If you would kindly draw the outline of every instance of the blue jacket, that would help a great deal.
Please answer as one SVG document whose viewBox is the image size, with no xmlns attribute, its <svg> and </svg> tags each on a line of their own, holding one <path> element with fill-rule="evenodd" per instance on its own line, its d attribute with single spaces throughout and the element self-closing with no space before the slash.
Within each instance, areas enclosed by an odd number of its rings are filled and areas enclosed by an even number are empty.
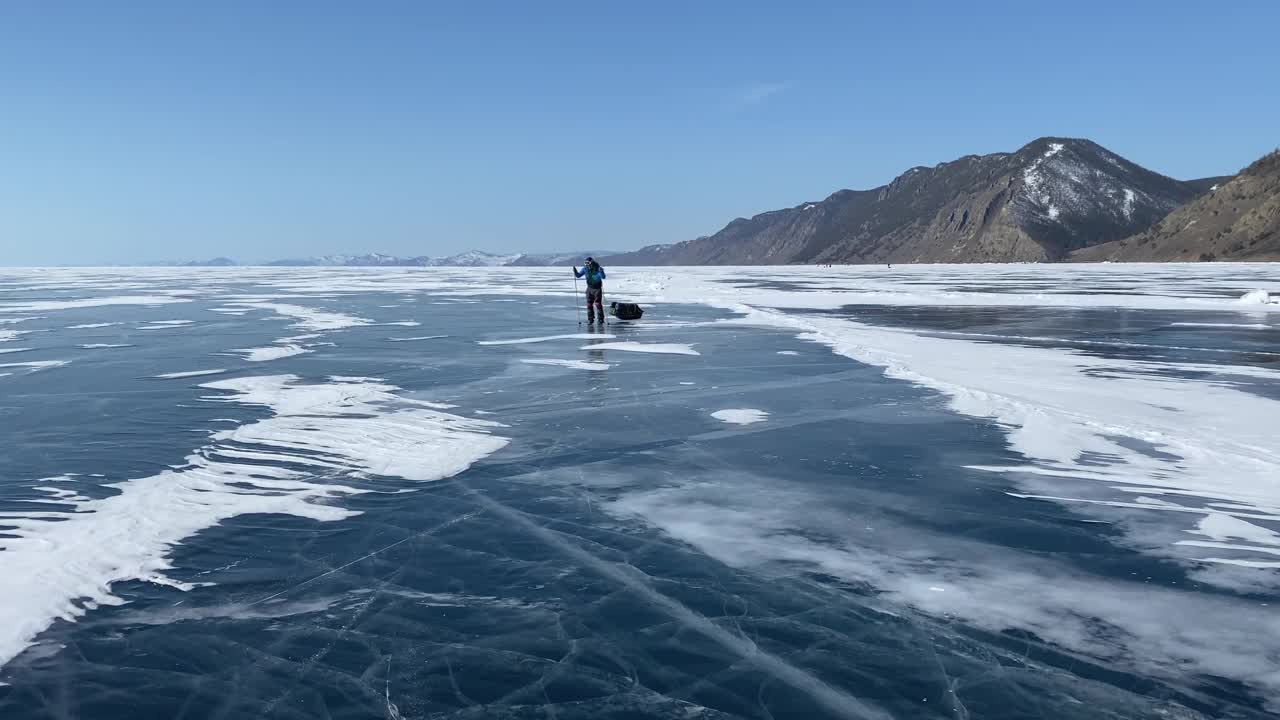
<svg viewBox="0 0 1280 720">
<path fill-rule="evenodd" d="M 601 287 L 604 279 L 607 277 L 603 268 L 597 264 L 594 271 L 585 266 L 581 270 L 575 269 L 575 277 L 586 277 L 587 287 Z"/>
</svg>

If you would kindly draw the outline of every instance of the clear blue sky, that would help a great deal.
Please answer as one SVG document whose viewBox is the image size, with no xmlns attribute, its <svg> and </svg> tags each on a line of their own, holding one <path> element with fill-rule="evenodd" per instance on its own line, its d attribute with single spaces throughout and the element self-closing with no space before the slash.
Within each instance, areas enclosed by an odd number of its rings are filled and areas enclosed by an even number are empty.
<svg viewBox="0 0 1280 720">
<path fill-rule="evenodd" d="M 0 264 L 111 263 L 227 255 L 248 261 L 338 252 L 445 254 L 472 248 L 495 250 L 621 249 L 706 235 L 733 218 L 824 197 L 836 189 L 875 187 L 914 165 L 930 165 L 965 154 L 1012 150 L 1043 134 L 1088 137 L 1145 166 L 1179 178 L 1231 173 L 1280 143 L 1280 2 L 709 2 L 240 2 L 15 2 L 0 3 Z"/>
</svg>

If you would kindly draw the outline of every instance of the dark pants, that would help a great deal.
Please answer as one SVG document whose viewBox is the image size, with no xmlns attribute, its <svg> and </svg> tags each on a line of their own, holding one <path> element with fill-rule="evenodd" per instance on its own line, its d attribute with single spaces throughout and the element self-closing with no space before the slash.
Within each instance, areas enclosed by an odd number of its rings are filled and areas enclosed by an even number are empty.
<svg viewBox="0 0 1280 720">
<path fill-rule="evenodd" d="M 595 312 L 599 312 L 600 321 L 604 321 L 605 317 L 602 305 L 603 287 L 588 287 L 586 293 L 588 316 L 589 322 L 594 320 Z"/>
</svg>

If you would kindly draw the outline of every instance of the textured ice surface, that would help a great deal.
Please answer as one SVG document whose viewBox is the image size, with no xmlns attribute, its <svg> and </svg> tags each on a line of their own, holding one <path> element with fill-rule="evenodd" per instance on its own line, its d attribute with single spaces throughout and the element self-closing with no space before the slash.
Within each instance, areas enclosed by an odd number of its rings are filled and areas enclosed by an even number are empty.
<svg viewBox="0 0 1280 720">
<path fill-rule="evenodd" d="M 0 271 L 4 305 L 42 308 L 0 317 L 24 364 L 4 368 L 0 455 L 0 650 L 0 717 L 611 718 L 620 717 L 1265 718 L 1279 709 L 1280 441 L 1272 430 L 1280 409 L 1280 273 L 1273 265 L 1178 265 L 613 269 L 608 293 L 646 304 L 646 320 L 582 334 L 563 271 L 536 269 L 161 269 Z M 264 367 L 231 351 L 292 345 L 311 352 Z M 227 379 L 205 385 L 151 380 L 217 366 Z M 411 343 L 390 342 L 388 323 L 420 323 Z M 136 332 L 181 316 L 201 319 L 199 328 Z M 697 356 L 620 351 L 617 346 L 697 348 Z M 182 299 L 184 306 L 100 302 L 125 296 Z M 766 421 L 733 425 L 756 408 Z M 81 345 L 128 345 L 106 353 Z"/>
</svg>

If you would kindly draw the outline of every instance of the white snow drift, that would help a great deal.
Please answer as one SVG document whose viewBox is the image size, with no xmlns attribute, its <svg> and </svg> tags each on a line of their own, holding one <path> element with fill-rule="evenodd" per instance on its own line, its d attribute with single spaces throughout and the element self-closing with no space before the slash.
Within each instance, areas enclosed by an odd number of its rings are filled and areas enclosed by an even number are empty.
<svg viewBox="0 0 1280 720">
<path fill-rule="evenodd" d="M 0 573 L 18 593 L 9 593 L 0 605 L 0 666 L 10 661 L 56 619 L 72 621 L 98 606 L 122 603 L 110 590 L 113 583 L 137 579 L 180 588 L 189 587 L 165 576 L 172 548 L 191 535 L 240 514 L 281 513 L 325 522 L 354 515 L 335 501 L 363 490 L 333 481 L 332 476 L 430 481 L 452 476 L 508 442 L 490 433 L 500 425 L 442 412 L 435 404 L 396 397 L 396 387 L 376 382 L 336 382 L 304 385 L 291 375 L 228 379 L 202 386 L 218 392 L 211 400 L 268 407 L 275 416 L 211 435 L 211 443 L 194 451 L 183 465 L 150 476 L 111 484 L 118 494 L 98 500 L 58 499 L 71 505 L 70 510 L 8 513 L 3 521 L 10 536 L 0 540 Z"/>
</svg>

